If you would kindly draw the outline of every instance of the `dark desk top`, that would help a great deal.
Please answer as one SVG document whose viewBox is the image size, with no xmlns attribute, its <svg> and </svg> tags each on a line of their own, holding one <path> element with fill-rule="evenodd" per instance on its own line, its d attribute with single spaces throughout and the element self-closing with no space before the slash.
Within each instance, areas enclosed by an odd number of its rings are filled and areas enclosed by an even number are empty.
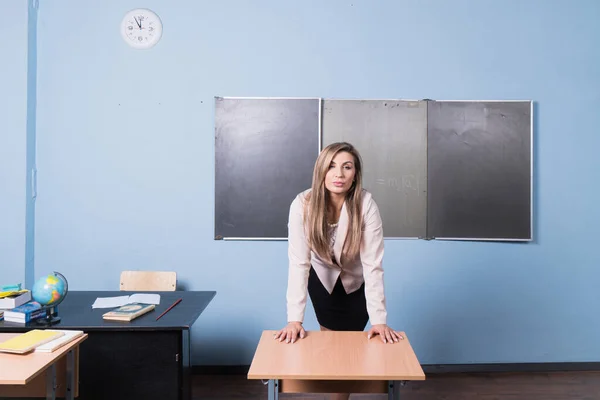
<svg viewBox="0 0 600 400">
<path fill-rule="evenodd" d="M 60 323 L 53 325 L 48 329 L 75 329 L 88 331 L 101 330 L 180 330 L 189 329 L 215 296 L 216 291 L 173 291 L 169 292 L 115 291 L 69 291 L 65 299 L 58 307 L 58 315 L 61 319 Z M 102 318 L 102 314 L 110 311 L 115 308 L 100 308 L 92 309 L 92 305 L 97 297 L 111 297 L 129 295 L 134 293 L 155 293 L 160 294 L 160 304 L 152 311 L 129 322 L 115 321 L 107 321 Z M 0 332 L 13 332 L 26 331 L 40 327 L 34 323 L 20 324 L 4 321 L 0 321 Z M 181 302 L 157 321 L 156 318 L 179 298 L 183 298 Z"/>
</svg>

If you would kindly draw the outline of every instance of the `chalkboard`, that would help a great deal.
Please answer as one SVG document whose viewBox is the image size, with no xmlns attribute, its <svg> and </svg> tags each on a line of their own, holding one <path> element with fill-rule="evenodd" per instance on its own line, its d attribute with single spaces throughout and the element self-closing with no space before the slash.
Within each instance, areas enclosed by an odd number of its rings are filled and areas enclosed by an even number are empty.
<svg viewBox="0 0 600 400">
<path fill-rule="evenodd" d="M 311 187 L 313 167 L 320 149 L 320 99 L 250 99 L 217 97 L 215 101 L 215 239 L 286 239 L 289 207 L 297 193 Z"/>
<path fill-rule="evenodd" d="M 385 238 L 403 238 L 532 241 L 532 101 L 343 100 L 315 99 L 215 98 L 215 239 L 286 239 L 289 205 L 297 194 L 311 186 L 313 166 L 320 150 L 332 142 L 349 141 L 362 154 L 364 187 L 372 193 L 381 213 Z"/>
<path fill-rule="evenodd" d="M 322 147 L 334 142 L 345 141 L 353 144 L 361 154 L 363 162 L 363 187 L 371 192 L 379 208 L 383 223 L 385 237 L 396 238 L 417 238 L 426 236 L 427 183 L 426 179 L 427 153 L 427 101 L 355 100 L 324 100 L 322 118 L 323 134 Z"/>
<path fill-rule="evenodd" d="M 532 238 L 531 229 L 531 176 L 532 172 L 531 141 L 531 102 L 439 102 L 428 102 L 427 120 L 428 128 L 428 206 L 427 232 L 429 237 L 440 238 L 528 240 Z"/>
</svg>

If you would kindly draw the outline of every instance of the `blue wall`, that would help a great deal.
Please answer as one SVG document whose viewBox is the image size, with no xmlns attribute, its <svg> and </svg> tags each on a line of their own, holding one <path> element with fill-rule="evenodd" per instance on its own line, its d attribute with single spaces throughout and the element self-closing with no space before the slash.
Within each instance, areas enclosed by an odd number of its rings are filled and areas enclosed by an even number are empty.
<svg viewBox="0 0 600 400">
<path fill-rule="evenodd" d="M 25 283 L 25 260 L 26 250 L 25 246 L 26 230 L 26 180 L 27 120 L 28 24 L 28 0 L 0 0 L 0 69 L 0 285 L 20 282 Z"/>
<path fill-rule="evenodd" d="M 126 11 L 142 4 L 129 0 L 112 0 L 93 5 L 74 0 L 41 1 L 38 19 L 37 146 L 38 190 L 35 219 L 35 275 L 58 269 L 69 278 L 72 289 L 117 289 L 121 269 L 174 269 L 187 290 L 218 290 L 217 297 L 193 328 L 194 364 L 249 364 L 262 329 L 280 328 L 285 322 L 286 242 L 219 242 L 213 240 L 213 96 L 272 96 L 350 98 L 526 99 L 535 100 L 535 241 L 530 244 L 387 241 L 385 263 L 390 326 L 406 331 L 422 363 L 467 363 L 599 361 L 600 256 L 596 250 L 598 220 L 600 121 L 600 50 L 598 46 L 600 5 L 596 0 L 580 1 L 365 0 L 284 2 L 278 1 L 246 1 L 148 0 L 141 5 L 158 11 L 165 27 L 163 40 L 151 51 L 133 51 L 119 38 L 119 22 Z M 1 235 L 23 243 L 21 224 L 0 228 Z M 19 60 L 27 43 L 18 41 L 0 50 Z M 19 69 L 2 64 L 3 80 L 16 81 L 23 77 Z M 12 160 L 18 172 L 1 175 L 23 183 L 23 157 Z M 308 329 L 318 328 L 310 307 L 306 324 Z M 12 88 L 12 95 L 24 99 L 23 84 Z M 1 94 L 2 111 L 9 109 L 7 95 Z M 22 147 L 24 132 L 9 143 Z M 16 131 L 25 128 L 21 118 L 13 123 Z M 23 211 L 24 199 L 10 207 Z M 17 184 L 9 193 L 24 192 Z"/>
</svg>

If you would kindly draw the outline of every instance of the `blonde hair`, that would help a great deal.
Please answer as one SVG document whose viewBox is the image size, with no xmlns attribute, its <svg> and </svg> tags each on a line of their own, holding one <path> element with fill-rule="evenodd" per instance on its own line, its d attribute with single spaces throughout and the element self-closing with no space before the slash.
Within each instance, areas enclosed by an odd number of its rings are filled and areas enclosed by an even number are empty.
<svg viewBox="0 0 600 400">
<path fill-rule="evenodd" d="M 325 261 L 331 261 L 329 245 L 330 241 L 327 226 L 327 216 L 329 200 L 329 194 L 325 186 L 325 178 L 332 161 L 339 152 L 348 152 L 354 157 L 355 175 L 353 184 L 347 193 L 344 201 L 349 219 L 349 227 L 342 253 L 342 259 L 353 259 L 359 254 L 362 236 L 362 161 L 359 153 L 351 144 L 344 142 L 338 142 L 329 145 L 321 151 L 315 163 L 313 172 L 312 187 L 306 198 L 304 214 L 304 221 L 309 247 Z"/>
</svg>

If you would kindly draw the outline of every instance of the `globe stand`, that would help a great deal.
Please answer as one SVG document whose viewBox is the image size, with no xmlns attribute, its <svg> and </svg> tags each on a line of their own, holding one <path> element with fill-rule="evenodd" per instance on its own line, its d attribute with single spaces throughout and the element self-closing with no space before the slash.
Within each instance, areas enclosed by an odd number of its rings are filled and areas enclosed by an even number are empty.
<svg viewBox="0 0 600 400">
<path fill-rule="evenodd" d="M 50 326 L 58 324 L 62 319 L 59 317 L 55 306 L 50 306 L 48 307 L 44 307 L 46 313 L 46 317 L 39 318 L 33 321 L 35 325 L 40 326 Z"/>
</svg>

